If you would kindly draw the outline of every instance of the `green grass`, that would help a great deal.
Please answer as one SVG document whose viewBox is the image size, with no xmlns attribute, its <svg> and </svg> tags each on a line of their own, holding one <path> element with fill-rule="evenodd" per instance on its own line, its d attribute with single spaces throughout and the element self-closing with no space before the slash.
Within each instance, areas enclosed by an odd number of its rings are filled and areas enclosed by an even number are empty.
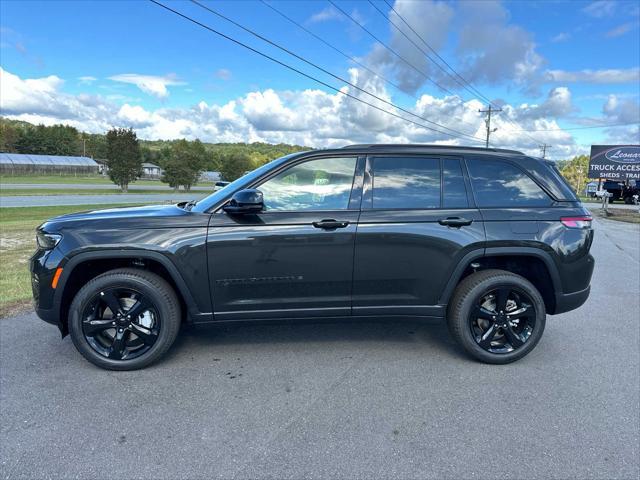
<svg viewBox="0 0 640 480">
<path fill-rule="evenodd" d="M 122 193 L 120 189 L 116 187 L 112 189 L 66 189 L 52 188 L 22 189 L 18 188 L 12 189 L 2 189 L 0 186 L 0 197 L 7 196 L 24 196 L 65 195 L 92 195 L 113 194 L 117 195 Z M 127 194 L 164 194 L 174 192 L 173 188 L 168 187 L 164 190 L 146 189 L 141 189 L 129 190 Z M 207 193 L 200 190 L 191 191 L 196 195 Z M 189 193 L 180 189 L 177 193 Z"/>
<path fill-rule="evenodd" d="M 105 208 L 113 208 L 115 205 L 81 205 L 77 206 L 27 207 L 17 208 L 0 208 L 0 318 L 5 316 L 28 304 L 31 298 L 30 274 L 28 268 L 28 262 L 35 249 L 35 228 L 49 218 L 59 215 L 85 210 Z"/>
<path fill-rule="evenodd" d="M 592 214 L 597 217 L 602 218 L 629 223 L 640 224 L 640 214 L 637 210 L 633 209 L 621 209 L 609 208 L 606 214 L 600 209 L 595 209 L 591 210 Z"/>
</svg>

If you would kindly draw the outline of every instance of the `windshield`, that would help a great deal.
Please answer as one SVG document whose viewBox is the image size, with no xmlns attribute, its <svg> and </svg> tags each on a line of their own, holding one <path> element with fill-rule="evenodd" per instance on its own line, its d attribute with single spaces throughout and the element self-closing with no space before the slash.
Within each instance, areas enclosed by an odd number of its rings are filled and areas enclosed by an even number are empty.
<svg viewBox="0 0 640 480">
<path fill-rule="evenodd" d="M 281 157 L 270 162 L 248 173 L 227 185 L 221 189 L 198 201 L 190 211 L 197 212 L 205 212 L 215 205 L 228 197 L 230 193 L 238 190 L 251 183 L 265 173 L 278 166 L 292 157 L 304 152 L 298 152 Z"/>
</svg>

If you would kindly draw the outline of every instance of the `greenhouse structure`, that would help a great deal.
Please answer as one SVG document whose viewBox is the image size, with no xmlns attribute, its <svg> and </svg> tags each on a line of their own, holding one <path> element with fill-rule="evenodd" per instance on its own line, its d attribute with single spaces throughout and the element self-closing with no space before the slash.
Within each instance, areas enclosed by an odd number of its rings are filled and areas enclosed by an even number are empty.
<svg viewBox="0 0 640 480">
<path fill-rule="evenodd" d="M 0 153 L 0 172 L 4 175 L 41 174 L 91 174 L 98 173 L 98 164 L 92 159 L 88 157 L 76 156 L 61 156 L 7 153 Z"/>
</svg>

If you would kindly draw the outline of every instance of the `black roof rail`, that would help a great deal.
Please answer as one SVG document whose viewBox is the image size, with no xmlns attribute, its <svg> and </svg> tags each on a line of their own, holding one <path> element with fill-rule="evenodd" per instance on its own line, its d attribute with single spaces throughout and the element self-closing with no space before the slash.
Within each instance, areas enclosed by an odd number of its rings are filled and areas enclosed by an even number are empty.
<svg viewBox="0 0 640 480">
<path fill-rule="evenodd" d="M 463 146 L 440 145 L 420 144 L 354 144 L 341 147 L 344 149 L 365 149 L 388 148 L 418 148 L 446 150 L 465 150 L 470 151 L 493 152 L 515 154 L 524 155 L 524 153 L 519 151 L 507 149 Z"/>
</svg>

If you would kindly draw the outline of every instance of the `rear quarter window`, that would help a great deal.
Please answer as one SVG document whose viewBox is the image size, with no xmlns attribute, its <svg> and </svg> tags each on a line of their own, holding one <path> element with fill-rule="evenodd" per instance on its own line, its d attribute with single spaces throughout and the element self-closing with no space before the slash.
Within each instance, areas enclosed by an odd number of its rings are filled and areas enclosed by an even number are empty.
<svg viewBox="0 0 640 480">
<path fill-rule="evenodd" d="M 477 159 L 472 158 L 467 161 L 469 173 L 476 200 L 479 207 L 502 207 L 506 208 L 519 207 L 542 207 L 551 205 L 552 200 L 542 188 L 535 182 L 520 168 L 510 163 L 501 160 Z"/>
</svg>

